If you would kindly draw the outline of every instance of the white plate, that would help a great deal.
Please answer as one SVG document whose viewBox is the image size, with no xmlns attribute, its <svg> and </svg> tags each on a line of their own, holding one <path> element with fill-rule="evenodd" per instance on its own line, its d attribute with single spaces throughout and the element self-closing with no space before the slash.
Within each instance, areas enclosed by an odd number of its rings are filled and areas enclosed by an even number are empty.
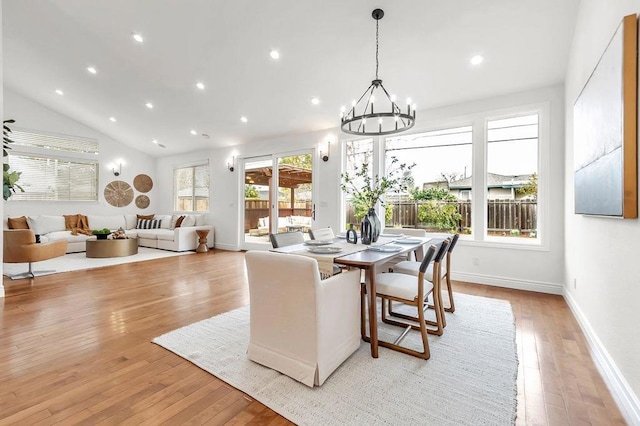
<svg viewBox="0 0 640 426">
<path fill-rule="evenodd" d="M 395 238 L 399 237 L 403 237 L 405 235 L 401 233 L 383 233 L 379 235 L 382 237 L 395 237 Z"/>
<path fill-rule="evenodd" d="M 370 246 L 369 245 L 368 250 L 379 252 L 396 252 L 400 251 L 404 248 L 403 247 L 395 245 L 387 244 L 389 245 L 374 246 Z"/>
<path fill-rule="evenodd" d="M 341 252 L 343 250 L 341 247 L 331 246 L 323 246 L 319 247 L 311 247 L 307 248 L 307 251 L 318 254 L 333 254 Z"/>
<path fill-rule="evenodd" d="M 304 245 L 309 246 L 323 246 L 331 244 L 334 241 L 332 240 L 311 240 L 304 242 Z"/>
<path fill-rule="evenodd" d="M 394 243 L 399 244 L 418 244 L 423 243 L 423 241 L 418 239 L 406 238 L 402 239 L 399 239 L 394 241 Z"/>
</svg>

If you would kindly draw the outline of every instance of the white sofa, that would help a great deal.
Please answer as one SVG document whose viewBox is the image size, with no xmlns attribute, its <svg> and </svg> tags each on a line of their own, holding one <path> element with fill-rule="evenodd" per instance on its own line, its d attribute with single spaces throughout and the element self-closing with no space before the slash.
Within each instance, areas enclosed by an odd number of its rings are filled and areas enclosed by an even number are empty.
<svg viewBox="0 0 640 426">
<path fill-rule="evenodd" d="M 123 228 L 129 237 L 138 238 L 138 245 L 148 247 L 174 251 L 180 251 L 195 250 L 198 245 L 197 229 L 208 229 L 207 244 L 209 248 L 214 248 L 214 230 L 212 226 L 204 224 L 205 215 L 187 215 L 179 228 L 170 229 L 172 215 L 155 215 L 154 219 L 161 219 L 161 226 L 157 229 L 137 229 L 137 217 L 134 213 L 127 215 L 87 215 L 89 227 L 93 230 L 107 228 L 113 231 Z M 65 218 L 61 215 L 41 215 L 26 217 L 29 228 L 39 235 L 42 242 L 54 241 L 63 239 L 67 241 L 67 253 L 86 251 L 86 239 L 95 237 L 81 234 L 71 236 L 71 231 L 65 229 Z M 5 228 L 7 228 L 7 222 L 5 218 Z"/>
</svg>

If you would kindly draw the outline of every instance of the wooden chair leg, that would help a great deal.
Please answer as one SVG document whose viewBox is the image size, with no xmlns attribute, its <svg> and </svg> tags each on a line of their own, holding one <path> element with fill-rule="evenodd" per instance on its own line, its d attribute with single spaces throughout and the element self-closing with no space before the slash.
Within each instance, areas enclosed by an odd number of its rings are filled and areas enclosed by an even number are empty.
<svg viewBox="0 0 640 426">
<path fill-rule="evenodd" d="M 451 313 L 455 312 L 455 306 L 453 296 L 453 292 L 450 279 L 450 275 L 448 271 L 446 277 L 446 283 L 448 292 L 449 300 L 449 307 L 445 307 L 444 310 Z"/>
</svg>

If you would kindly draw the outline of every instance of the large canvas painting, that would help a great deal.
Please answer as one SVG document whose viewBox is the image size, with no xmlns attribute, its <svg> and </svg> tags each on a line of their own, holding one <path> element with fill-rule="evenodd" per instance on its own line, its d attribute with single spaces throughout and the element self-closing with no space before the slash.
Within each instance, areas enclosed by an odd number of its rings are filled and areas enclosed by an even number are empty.
<svg viewBox="0 0 640 426">
<path fill-rule="evenodd" d="M 629 15 L 622 21 L 574 105 L 574 157 L 575 213 L 581 214 L 628 218 L 637 218 L 637 35 L 638 27 L 636 15 Z"/>
</svg>

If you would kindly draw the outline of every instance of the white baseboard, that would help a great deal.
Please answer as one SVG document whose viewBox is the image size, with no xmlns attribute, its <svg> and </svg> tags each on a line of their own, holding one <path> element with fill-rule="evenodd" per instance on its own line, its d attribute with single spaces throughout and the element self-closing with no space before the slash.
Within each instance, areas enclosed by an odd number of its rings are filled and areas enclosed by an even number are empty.
<svg viewBox="0 0 640 426">
<path fill-rule="evenodd" d="M 235 245 L 226 244 L 222 244 L 216 243 L 215 245 L 215 249 L 217 249 L 229 251 L 240 251 L 240 249 Z"/>
<path fill-rule="evenodd" d="M 510 278 L 491 276 L 469 273 L 459 273 L 453 272 L 451 278 L 454 280 L 474 283 L 514 289 L 539 292 L 544 293 L 562 295 L 563 293 L 563 286 L 560 284 L 556 284 L 536 281 L 524 280 Z"/>
<path fill-rule="evenodd" d="M 640 425 L 640 401 L 631 388 L 620 371 L 583 313 L 573 298 L 570 292 L 566 290 L 563 295 L 567 303 L 585 335 L 595 364 L 604 380 L 628 425 Z"/>
</svg>

